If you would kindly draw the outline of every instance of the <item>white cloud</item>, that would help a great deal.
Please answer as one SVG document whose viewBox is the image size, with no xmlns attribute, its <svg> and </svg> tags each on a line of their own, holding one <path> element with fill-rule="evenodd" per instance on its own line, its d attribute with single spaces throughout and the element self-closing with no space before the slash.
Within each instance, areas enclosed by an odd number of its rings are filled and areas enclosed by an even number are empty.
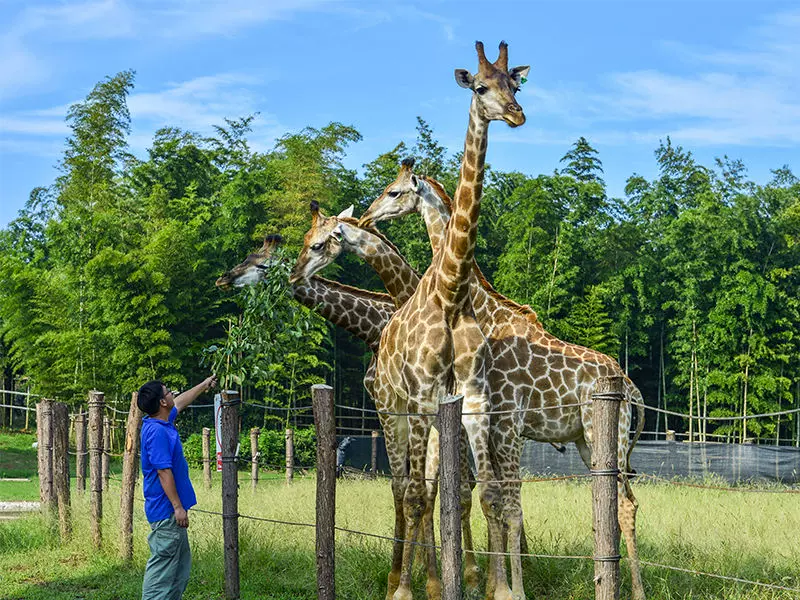
<svg viewBox="0 0 800 600">
<path fill-rule="evenodd" d="M 40 60 L 24 47 L 20 40 L 13 36 L 7 35 L 0 37 L 0 55 L 2 59 L 0 63 L 0 100 L 17 94 L 21 90 L 46 80 L 50 73 L 50 69 Z"/>
<path fill-rule="evenodd" d="M 55 6 L 30 6 L 26 8 L 11 29 L 11 33 L 19 37 L 34 35 L 42 31 L 47 31 L 49 36 L 64 39 L 105 39 L 131 36 L 134 31 L 135 25 L 135 14 L 124 2 L 116 0 L 106 0 L 94 1 L 90 0 L 85 2 L 60 4 Z"/>
<path fill-rule="evenodd" d="M 21 116 L 9 118 L 5 117 L 0 117 L 0 131 L 4 134 L 19 134 L 37 136 L 42 136 L 65 135 L 69 133 L 69 128 L 63 119 L 60 120 Z"/>
<path fill-rule="evenodd" d="M 536 113 L 559 116 L 575 131 L 585 132 L 588 124 L 593 139 L 603 138 L 624 143 L 654 140 L 669 135 L 678 142 L 699 145 L 787 145 L 800 143 L 800 42 L 800 10 L 767 17 L 740 46 L 718 51 L 704 51 L 669 41 L 662 45 L 675 66 L 668 72 L 656 69 L 609 73 L 601 77 L 602 90 L 589 92 L 581 84 L 549 90 L 540 89 L 526 90 L 525 94 Z M 617 127 L 617 131 L 602 131 L 609 126 Z M 626 129 L 618 129 L 624 122 Z"/>
<path fill-rule="evenodd" d="M 251 89 L 263 83 L 264 78 L 240 73 L 224 73 L 168 84 L 164 90 L 135 92 L 128 97 L 128 106 L 131 116 L 131 134 L 128 142 L 133 152 L 142 153 L 150 146 L 154 132 L 164 126 L 178 127 L 204 135 L 213 134 L 213 125 L 224 125 L 224 118 L 237 118 L 255 114 L 261 100 Z M 68 104 L 42 109 L 23 111 L 0 117 L 0 130 L 3 151 L 23 152 L 27 149 L 36 149 L 38 155 L 43 145 L 37 146 L 33 139 L 58 138 L 59 147 L 63 149 L 63 138 L 70 134 L 70 129 L 64 119 L 69 108 Z M 256 141 L 253 148 L 266 149 L 276 136 L 286 130 L 273 116 L 261 113 L 254 119 L 251 139 Z M 46 146 L 49 154 L 52 146 Z"/>
<path fill-rule="evenodd" d="M 213 121 L 221 122 L 223 117 L 236 117 L 255 111 L 256 99 L 247 86 L 261 83 L 253 77 L 239 74 L 221 74 L 201 77 L 183 82 L 169 84 L 167 89 L 161 91 L 133 93 L 129 98 L 128 105 L 132 115 L 139 119 L 162 121 L 189 128 L 207 127 Z"/>
<path fill-rule="evenodd" d="M 226 2 L 211 0 L 196 2 L 174 1 L 162 3 L 158 9 L 147 11 L 146 19 L 159 35 L 167 37 L 231 36 L 239 30 L 252 27 L 268 21 L 286 19 L 297 13 L 317 8 L 325 4 L 324 0 L 235 0 Z"/>
</svg>

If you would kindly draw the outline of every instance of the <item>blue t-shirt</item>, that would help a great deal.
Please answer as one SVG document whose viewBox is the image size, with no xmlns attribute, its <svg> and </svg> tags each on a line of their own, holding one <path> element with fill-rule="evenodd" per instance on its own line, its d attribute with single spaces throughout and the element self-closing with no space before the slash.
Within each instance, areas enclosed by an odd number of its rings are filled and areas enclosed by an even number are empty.
<svg viewBox="0 0 800 600">
<path fill-rule="evenodd" d="M 170 518 L 175 512 L 169 499 L 163 490 L 158 475 L 158 469 L 171 469 L 177 491 L 183 507 L 187 510 L 196 504 L 196 497 L 189 476 L 189 471 L 178 432 L 174 424 L 178 413 L 174 406 L 166 422 L 156 418 L 144 417 L 141 431 L 141 458 L 146 517 L 150 523 Z"/>
</svg>

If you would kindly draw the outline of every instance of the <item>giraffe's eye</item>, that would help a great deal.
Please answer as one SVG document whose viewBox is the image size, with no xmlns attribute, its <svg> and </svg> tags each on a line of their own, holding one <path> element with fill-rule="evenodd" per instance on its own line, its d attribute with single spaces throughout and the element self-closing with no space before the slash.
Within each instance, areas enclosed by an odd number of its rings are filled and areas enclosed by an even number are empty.
<svg viewBox="0 0 800 600">
<path fill-rule="evenodd" d="M 475 91 L 480 95 L 484 95 L 488 90 L 488 88 L 484 86 L 478 86 Z"/>
<path fill-rule="evenodd" d="M 401 192 L 394 190 L 389 192 L 388 193 L 387 195 L 391 198 L 395 198 L 399 196 Z"/>
<path fill-rule="evenodd" d="M 315 251 L 319 251 L 320 250 L 324 247 L 324 243 L 320 242 L 321 243 L 316 243 L 310 246 L 311 250 Z"/>
</svg>

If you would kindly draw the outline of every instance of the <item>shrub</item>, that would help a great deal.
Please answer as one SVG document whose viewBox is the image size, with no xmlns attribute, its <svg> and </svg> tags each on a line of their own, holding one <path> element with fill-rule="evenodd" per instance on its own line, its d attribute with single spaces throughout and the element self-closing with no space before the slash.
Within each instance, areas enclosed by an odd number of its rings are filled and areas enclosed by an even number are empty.
<svg viewBox="0 0 800 600">
<path fill-rule="evenodd" d="M 285 464 L 285 430 L 262 430 L 259 437 L 260 466 L 265 469 L 281 469 Z M 295 430 L 294 437 L 295 464 L 304 467 L 314 467 L 316 458 L 316 436 L 314 427 Z M 202 435 L 194 432 L 183 443 L 184 453 L 189 465 L 193 467 L 201 467 L 203 463 L 202 448 Z M 252 458 L 249 431 L 240 433 L 239 469 L 248 469 Z M 216 446 L 215 433 L 212 429 L 210 444 L 212 456 L 212 465 Z"/>
</svg>

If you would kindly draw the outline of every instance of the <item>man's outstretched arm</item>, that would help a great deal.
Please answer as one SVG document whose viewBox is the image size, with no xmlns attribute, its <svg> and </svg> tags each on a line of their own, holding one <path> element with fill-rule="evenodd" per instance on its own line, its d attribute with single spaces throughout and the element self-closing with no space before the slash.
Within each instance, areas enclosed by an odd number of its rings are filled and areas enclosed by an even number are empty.
<svg viewBox="0 0 800 600">
<path fill-rule="evenodd" d="M 194 402 L 201 393 L 210 389 L 217 385 L 217 379 L 215 375 L 212 375 L 199 384 L 175 397 L 174 401 L 176 409 L 179 413 Z"/>
</svg>

